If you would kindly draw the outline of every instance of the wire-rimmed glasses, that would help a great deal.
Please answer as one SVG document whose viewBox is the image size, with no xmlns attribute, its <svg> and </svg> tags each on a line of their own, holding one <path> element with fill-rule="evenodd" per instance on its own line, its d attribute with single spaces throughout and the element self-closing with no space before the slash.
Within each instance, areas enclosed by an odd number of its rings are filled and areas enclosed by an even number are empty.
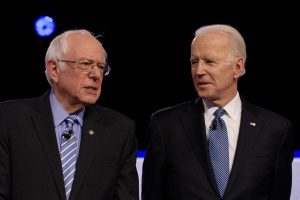
<svg viewBox="0 0 300 200">
<path fill-rule="evenodd" d="M 94 66 L 98 66 L 96 67 L 106 76 L 110 74 L 111 69 L 109 65 L 104 63 L 99 63 L 93 60 L 84 58 L 80 58 L 82 59 L 74 60 L 70 60 L 58 59 L 59 62 L 73 63 L 77 65 L 80 69 L 87 72 L 91 72 Z"/>
</svg>

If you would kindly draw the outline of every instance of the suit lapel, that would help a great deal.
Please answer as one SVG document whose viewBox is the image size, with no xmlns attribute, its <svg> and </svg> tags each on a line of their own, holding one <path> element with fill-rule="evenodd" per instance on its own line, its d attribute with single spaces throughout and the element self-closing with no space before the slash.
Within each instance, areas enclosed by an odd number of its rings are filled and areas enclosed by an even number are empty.
<svg viewBox="0 0 300 200">
<path fill-rule="evenodd" d="M 43 149 L 47 158 L 49 165 L 52 171 L 53 177 L 60 195 L 61 199 L 65 199 L 64 188 L 63 178 L 62 174 L 61 163 L 57 143 L 54 125 L 50 106 L 49 97 L 49 93 L 48 93 L 41 97 L 40 102 L 39 100 L 35 106 L 37 112 L 32 115 L 32 120 L 37 130 L 37 134 L 40 140 Z"/>
<path fill-rule="evenodd" d="M 247 156 L 251 154 L 252 149 L 255 147 L 255 143 L 259 134 L 259 133 L 263 126 L 263 122 L 257 120 L 257 114 L 255 114 L 255 110 L 251 105 L 247 103 L 243 100 L 242 103 L 242 111 L 240 128 L 237 146 L 234 160 L 229 180 L 227 188 L 225 195 L 231 190 L 232 186 L 238 177 L 240 173 L 245 165 L 247 157 Z"/>
<path fill-rule="evenodd" d="M 206 133 L 204 115 L 204 110 L 203 105 L 200 99 L 197 99 L 192 106 L 188 108 L 186 114 L 182 115 L 181 121 L 185 130 L 185 133 L 192 147 L 192 149 L 199 161 L 202 168 L 210 183 L 217 193 L 217 188 L 212 172 L 209 159 Z"/>
<path fill-rule="evenodd" d="M 81 140 L 79 156 L 77 162 L 76 166 L 76 170 L 73 184 L 70 199 L 73 199 L 76 195 L 76 194 L 79 190 L 80 187 L 83 182 L 85 175 L 94 158 L 95 154 L 95 149 L 97 149 L 98 142 L 100 137 L 102 136 L 104 131 L 105 131 L 100 118 L 99 115 L 94 114 L 93 110 L 91 107 L 87 107 L 85 113 L 83 129 L 81 135 Z"/>
</svg>

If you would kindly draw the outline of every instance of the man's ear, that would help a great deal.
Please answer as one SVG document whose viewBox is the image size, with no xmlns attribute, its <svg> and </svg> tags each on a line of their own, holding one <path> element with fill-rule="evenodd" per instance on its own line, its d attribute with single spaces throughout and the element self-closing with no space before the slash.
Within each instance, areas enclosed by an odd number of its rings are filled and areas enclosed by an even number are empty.
<svg viewBox="0 0 300 200">
<path fill-rule="evenodd" d="M 53 82 L 57 82 L 58 80 L 58 69 L 57 62 L 53 61 L 54 60 L 51 60 L 47 61 L 46 65 L 46 69 L 50 77 Z"/>
<path fill-rule="evenodd" d="M 238 78 L 243 75 L 245 74 L 245 70 L 244 59 L 242 57 L 238 57 L 236 61 L 235 60 L 234 73 L 234 78 Z"/>
</svg>

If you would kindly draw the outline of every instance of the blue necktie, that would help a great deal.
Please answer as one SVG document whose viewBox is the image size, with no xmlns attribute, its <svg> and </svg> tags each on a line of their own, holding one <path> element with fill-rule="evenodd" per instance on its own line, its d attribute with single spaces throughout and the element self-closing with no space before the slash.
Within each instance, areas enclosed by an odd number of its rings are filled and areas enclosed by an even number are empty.
<svg viewBox="0 0 300 200">
<path fill-rule="evenodd" d="M 208 141 L 210 158 L 213 169 L 213 171 L 217 185 L 220 196 L 223 197 L 227 184 L 230 172 L 229 169 L 229 156 L 228 137 L 226 125 L 224 121 L 221 117 L 222 115 L 226 113 L 226 111 L 222 108 L 218 108 L 214 113 L 215 117 L 210 128 Z"/>
<path fill-rule="evenodd" d="M 62 135 L 61 145 L 60 154 L 63 173 L 66 197 L 68 200 L 72 187 L 72 183 L 73 183 L 76 165 L 77 155 L 77 140 L 74 134 L 73 130 L 73 126 L 76 121 L 77 123 L 77 119 L 73 116 L 70 116 L 65 119 L 66 127 L 63 132 Z"/>
</svg>

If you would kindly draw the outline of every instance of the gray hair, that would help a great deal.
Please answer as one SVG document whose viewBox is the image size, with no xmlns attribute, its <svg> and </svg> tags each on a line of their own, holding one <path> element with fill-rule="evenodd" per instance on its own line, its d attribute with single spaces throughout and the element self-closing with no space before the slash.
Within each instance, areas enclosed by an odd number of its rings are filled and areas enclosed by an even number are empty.
<svg viewBox="0 0 300 200">
<path fill-rule="evenodd" d="M 75 30 L 69 30 L 62 33 L 54 38 L 51 42 L 47 50 L 45 57 L 45 65 L 47 65 L 47 62 L 51 60 L 57 60 L 62 59 L 68 54 L 69 50 L 69 41 L 68 39 L 70 35 L 78 34 L 83 35 L 89 36 L 93 37 L 98 40 L 98 36 L 99 37 L 102 35 L 96 36 L 94 36 L 94 34 L 85 29 L 79 29 Z M 46 77 L 50 85 L 52 85 L 51 78 L 46 68 L 45 73 Z M 104 48 L 103 48 L 105 56 L 106 60 L 107 58 L 107 54 Z M 64 67 L 64 64 L 62 63 L 61 62 L 60 67 Z"/>
<path fill-rule="evenodd" d="M 214 25 L 209 25 L 198 28 L 195 32 L 195 36 L 208 33 L 221 33 L 226 35 L 229 41 L 231 52 L 230 52 L 233 57 L 242 57 L 244 61 L 244 66 L 246 61 L 247 56 L 246 49 L 246 45 L 244 39 L 237 29 L 229 25 L 219 24 L 212 24 Z M 242 75 L 245 74 L 245 70 L 242 74 Z"/>
</svg>

